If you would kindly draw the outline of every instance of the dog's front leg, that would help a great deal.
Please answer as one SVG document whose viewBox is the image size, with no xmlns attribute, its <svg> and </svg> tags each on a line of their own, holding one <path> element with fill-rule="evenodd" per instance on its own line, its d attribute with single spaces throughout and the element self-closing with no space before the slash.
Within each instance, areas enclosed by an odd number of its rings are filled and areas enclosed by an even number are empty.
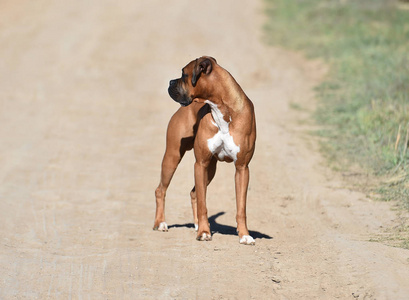
<svg viewBox="0 0 409 300">
<path fill-rule="evenodd" d="M 196 189 L 194 186 L 190 194 L 191 198 L 194 222 L 195 230 L 198 231 L 198 225 L 197 206 L 197 202 Z M 215 175 L 216 171 L 217 160 L 216 157 L 212 157 L 212 158 L 208 167 L 207 168 L 207 185 L 206 183 L 207 187 L 213 179 Z"/>
<path fill-rule="evenodd" d="M 249 169 L 247 165 L 242 166 L 236 166 L 235 181 L 236 197 L 237 213 L 236 217 L 237 225 L 237 229 L 239 236 L 241 244 L 251 245 L 255 245 L 255 241 L 250 235 L 247 227 L 246 216 L 246 206 L 247 194 L 249 179 Z"/>
<path fill-rule="evenodd" d="M 202 241 L 211 241 L 211 236 L 208 220 L 206 202 L 206 193 L 208 178 L 208 174 L 207 170 L 208 166 L 208 163 L 200 162 L 196 161 L 194 169 L 195 177 L 195 183 L 197 202 L 197 209 L 198 225 L 197 240 Z"/>
</svg>

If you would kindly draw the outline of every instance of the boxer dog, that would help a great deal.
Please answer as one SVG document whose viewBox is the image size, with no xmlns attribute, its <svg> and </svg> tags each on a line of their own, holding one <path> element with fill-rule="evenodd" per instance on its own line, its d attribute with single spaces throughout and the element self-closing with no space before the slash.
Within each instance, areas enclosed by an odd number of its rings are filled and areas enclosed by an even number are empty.
<svg viewBox="0 0 409 300">
<path fill-rule="evenodd" d="M 185 152 L 193 148 L 196 161 L 194 167 L 195 186 L 190 193 L 197 236 L 198 241 L 211 241 L 211 235 L 206 206 L 206 194 L 207 186 L 215 175 L 217 161 L 233 162 L 235 166 L 235 185 L 237 212 L 236 217 L 239 242 L 246 245 L 254 245 L 255 241 L 249 234 L 246 218 L 246 202 L 249 179 L 249 163 L 255 150 L 256 130 L 256 124 L 253 104 L 229 72 L 224 69 L 211 57 L 205 56 L 192 61 L 183 68 L 181 78 L 170 81 L 168 92 L 171 98 L 182 105 L 172 117 L 168 126 L 166 144 L 166 149 L 162 163 L 160 184 L 155 191 L 156 201 L 156 214 L 153 230 L 168 231 L 164 212 L 166 191 L 174 173 Z"/>
</svg>

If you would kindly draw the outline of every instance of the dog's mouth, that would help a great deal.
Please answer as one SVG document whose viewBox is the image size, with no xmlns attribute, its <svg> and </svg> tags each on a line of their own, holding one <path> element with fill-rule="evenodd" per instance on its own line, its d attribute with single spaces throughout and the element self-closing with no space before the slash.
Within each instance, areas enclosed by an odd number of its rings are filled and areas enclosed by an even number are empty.
<svg viewBox="0 0 409 300">
<path fill-rule="evenodd" d="M 181 94 L 180 89 L 177 84 L 172 84 L 172 82 L 169 86 L 168 91 L 169 94 L 172 99 L 177 102 L 182 106 L 187 106 L 191 104 L 192 103 L 192 99 L 184 93 L 182 93 Z"/>
<path fill-rule="evenodd" d="M 193 102 L 177 102 L 180 103 L 181 106 L 185 107 L 191 104 Z"/>
</svg>

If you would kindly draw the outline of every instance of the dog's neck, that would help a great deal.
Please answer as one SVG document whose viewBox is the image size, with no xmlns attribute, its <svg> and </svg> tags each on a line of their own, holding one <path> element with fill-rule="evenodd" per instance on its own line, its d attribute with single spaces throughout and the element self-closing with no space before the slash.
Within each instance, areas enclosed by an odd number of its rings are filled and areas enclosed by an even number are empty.
<svg viewBox="0 0 409 300">
<path fill-rule="evenodd" d="M 224 71 L 220 72 L 219 78 L 215 78 L 218 82 L 222 82 L 223 88 L 224 88 L 222 93 L 219 93 L 217 97 L 210 96 L 207 100 L 209 104 L 212 103 L 211 108 L 213 112 L 217 108 L 218 111 L 222 113 L 223 117 L 226 122 L 230 122 L 234 119 L 235 115 L 241 112 L 245 104 L 247 97 L 244 92 L 240 86 L 230 74 L 230 73 L 220 67 Z"/>
</svg>

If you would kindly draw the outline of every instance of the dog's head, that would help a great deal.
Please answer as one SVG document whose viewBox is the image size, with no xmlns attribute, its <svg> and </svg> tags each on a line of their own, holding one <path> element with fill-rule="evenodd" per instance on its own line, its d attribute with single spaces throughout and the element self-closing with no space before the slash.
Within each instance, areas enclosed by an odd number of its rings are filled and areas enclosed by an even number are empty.
<svg viewBox="0 0 409 300">
<path fill-rule="evenodd" d="M 211 81 L 211 77 L 217 63 L 215 59 L 207 56 L 202 57 L 192 61 L 183 68 L 181 78 L 177 79 L 171 80 L 169 84 L 168 92 L 171 98 L 183 106 L 186 106 L 192 103 L 195 98 L 207 99 L 210 91 Z"/>
</svg>

